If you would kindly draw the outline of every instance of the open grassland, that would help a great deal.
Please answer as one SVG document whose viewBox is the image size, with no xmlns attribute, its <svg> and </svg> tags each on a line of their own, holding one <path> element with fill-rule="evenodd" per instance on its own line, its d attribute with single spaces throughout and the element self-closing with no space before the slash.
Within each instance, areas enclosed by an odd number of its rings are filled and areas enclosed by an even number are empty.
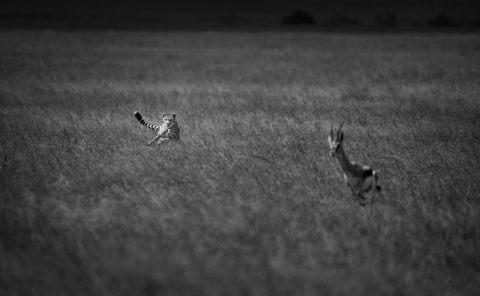
<svg viewBox="0 0 480 296">
<path fill-rule="evenodd" d="M 0 295 L 465 295 L 474 295 L 480 291 L 480 35 L 357 35 L 262 33 L 8 32 L 0 32 Z M 379 171 L 384 194 L 372 207 L 360 208 L 343 182 L 339 164 L 328 156 L 326 135 L 331 124 L 345 120 L 346 148 L 352 159 L 367 162 Z M 182 130 L 182 143 L 153 147 L 144 146 L 155 134 L 137 123 L 132 113 L 137 109 L 153 123 L 163 111 L 175 111 Z"/>
</svg>

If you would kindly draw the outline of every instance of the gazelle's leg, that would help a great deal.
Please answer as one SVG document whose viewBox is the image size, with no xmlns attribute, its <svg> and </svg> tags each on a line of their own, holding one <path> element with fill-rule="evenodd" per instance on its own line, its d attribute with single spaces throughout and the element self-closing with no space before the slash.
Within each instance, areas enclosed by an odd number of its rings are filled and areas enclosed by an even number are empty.
<svg viewBox="0 0 480 296">
<path fill-rule="evenodd" d="M 352 195 L 357 202 L 361 205 L 362 205 L 362 200 L 364 199 L 361 194 L 361 188 L 360 188 L 353 186 L 349 185 L 350 189 L 351 189 Z"/>
<path fill-rule="evenodd" d="M 356 197 L 357 197 L 357 200 L 361 206 L 365 206 L 367 204 L 368 200 L 363 193 L 359 193 Z"/>
<path fill-rule="evenodd" d="M 366 203 L 372 203 L 375 201 L 376 185 L 375 178 L 376 177 L 372 176 L 371 177 L 367 177 L 363 182 L 362 187 L 360 190 L 361 193 L 360 193 L 363 197 Z"/>
</svg>

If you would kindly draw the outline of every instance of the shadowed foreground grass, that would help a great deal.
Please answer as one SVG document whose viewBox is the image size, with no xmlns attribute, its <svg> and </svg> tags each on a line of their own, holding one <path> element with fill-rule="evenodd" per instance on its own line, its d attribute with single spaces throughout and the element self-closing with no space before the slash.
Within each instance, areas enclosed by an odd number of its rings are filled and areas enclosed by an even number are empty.
<svg viewBox="0 0 480 296">
<path fill-rule="evenodd" d="M 475 35 L 377 35 L 205 33 L 11 32 L 0 32 L 0 191 L 0 290 L 2 295 L 457 295 L 473 295 L 480 290 L 480 83 L 480 38 Z M 384 194 L 373 207 L 359 208 L 343 183 L 339 165 L 327 154 L 326 135 L 329 127 L 345 119 L 346 150 L 352 159 L 367 162 L 379 171 Z M 137 109 L 153 123 L 163 111 L 175 111 L 182 130 L 182 142 L 152 148 L 144 145 L 154 134 L 136 122 L 132 112 Z"/>
</svg>

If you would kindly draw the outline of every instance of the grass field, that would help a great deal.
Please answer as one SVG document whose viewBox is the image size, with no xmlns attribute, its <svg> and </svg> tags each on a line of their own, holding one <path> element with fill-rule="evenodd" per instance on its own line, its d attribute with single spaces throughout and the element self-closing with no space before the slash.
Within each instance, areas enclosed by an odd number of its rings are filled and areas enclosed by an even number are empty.
<svg viewBox="0 0 480 296">
<path fill-rule="evenodd" d="M 185 33 L 1 31 L 0 44 L 0 295 L 475 295 L 480 289 L 480 35 L 364 35 L 305 33 Z M 338 124 L 345 119 L 346 149 L 352 159 L 367 163 L 378 169 L 384 194 L 372 207 L 360 208 L 343 182 L 339 164 L 329 156 L 326 136 L 331 124 Z M 152 148 L 144 145 L 155 134 L 137 123 L 132 112 L 137 109 L 150 121 L 159 122 L 162 111 L 176 112 L 182 132 L 182 142 Z"/>
</svg>

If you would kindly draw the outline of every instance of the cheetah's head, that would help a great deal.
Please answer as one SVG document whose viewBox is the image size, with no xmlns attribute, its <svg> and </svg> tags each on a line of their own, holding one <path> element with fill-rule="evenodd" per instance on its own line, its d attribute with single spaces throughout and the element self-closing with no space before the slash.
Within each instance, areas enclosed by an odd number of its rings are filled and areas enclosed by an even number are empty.
<svg viewBox="0 0 480 296">
<path fill-rule="evenodd" d="M 163 121 L 168 127 L 170 127 L 176 123 L 176 114 L 174 113 L 162 113 Z"/>
</svg>

